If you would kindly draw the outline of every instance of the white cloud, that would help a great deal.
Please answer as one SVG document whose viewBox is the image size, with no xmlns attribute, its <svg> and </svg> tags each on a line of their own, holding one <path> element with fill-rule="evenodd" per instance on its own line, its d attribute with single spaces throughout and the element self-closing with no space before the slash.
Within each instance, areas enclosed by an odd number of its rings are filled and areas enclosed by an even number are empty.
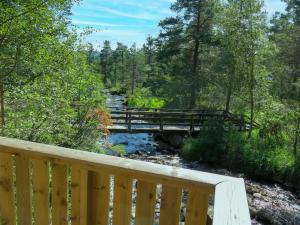
<svg viewBox="0 0 300 225">
<path fill-rule="evenodd" d="M 169 7 L 173 1 L 174 2 L 175 0 L 141 0 L 125 0 L 127 1 L 121 0 L 102 0 L 102 1 L 119 7 L 123 5 L 133 7 L 139 11 L 143 10 L 143 13 L 137 14 L 131 13 L 133 14 L 125 13 L 121 11 L 116 12 L 116 15 L 121 15 L 132 18 L 145 19 L 156 19 L 159 17 L 163 16 L 167 16 L 171 14 L 171 9 L 170 11 Z M 101 8 L 99 6 L 98 7 L 99 3 L 97 0 L 89 0 L 89 3 L 97 8 Z M 117 11 L 113 9 L 108 9 L 109 14 L 112 10 Z M 168 3 L 170 4 L 165 4 Z"/>
<path fill-rule="evenodd" d="M 89 6 L 85 8 L 88 8 L 92 10 L 96 10 L 104 12 L 110 14 L 116 15 L 118 16 L 131 18 L 140 19 L 150 20 L 157 19 L 157 17 L 156 16 L 152 14 L 147 12 L 131 13 L 126 12 L 118 10 L 103 6 L 89 5 Z"/>
<path fill-rule="evenodd" d="M 76 25 L 84 25 L 99 26 L 115 27 L 125 26 L 120 24 L 106 23 L 100 22 L 90 21 L 78 20 L 74 19 L 73 21 L 72 19 L 72 23 Z"/>
</svg>

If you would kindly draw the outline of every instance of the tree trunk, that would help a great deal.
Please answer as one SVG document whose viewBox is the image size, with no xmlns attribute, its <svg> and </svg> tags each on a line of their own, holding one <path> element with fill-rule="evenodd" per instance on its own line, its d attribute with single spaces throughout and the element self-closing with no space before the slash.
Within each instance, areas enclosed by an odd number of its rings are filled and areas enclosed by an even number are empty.
<svg viewBox="0 0 300 225">
<path fill-rule="evenodd" d="M 117 63 L 115 63 L 114 68 L 114 83 L 116 87 L 117 81 Z"/>
<path fill-rule="evenodd" d="M 104 84 L 107 84 L 107 66 L 105 62 L 104 67 Z"/>
<path fill-rule="evenodd" d="M 300 118 L 298 119 L 297 119 L 296 123 L 295 138 L 293 146 L 294 155 L 297 156 L 297 152 L 300 136 Z"/>
<path fill-rule="evenodd" d="M 254 93 L 255 79 L 254 75 L 255 59 L 254 41 L 255 42 L 253 35 L 253 16 L 251 13 L 250 20 L 250 28 L 251 42 L 250 63 L 250 128 L 248 136 L 250 138 L 252 134 L 254 118 Z M 250 1 L 250 6 L 252 12 L 252 5 Z"/>
<path fill-rule="evenodd" d="M 133 96 L 134 92 L 135 85 L 136 73 L 136 63 L 134 59 L 133 64 L 132 78 L 131 87 L 131 93 Z"/>
<path fill-rule="evenodd" d="M 225 111 L 229 112 L 230 110 L 230 105 L 232 92 L 233 84 L 233 79 L 235 74 L 235 70 L 233 67 L 231 74 L 230 72 L 229 83 L 227 91 L 226 102 L 225 107 Z"/>
<path fill-rule="evenodd" d="M 124 71 L 124 52 L 122 49 L 122 63 L 121 61 L 122 65 L 122 69 L 121 74 L 122 72 L 121 79 L 122 84 L 123 83 L 125 79 L 124 76 L 125 78 Z"/>
<path fill-rule="evenodd" d="M 251 60 L 250 75 L 250 128 L 248 136 L 250 138 L 252 133 L 254 120 L 254 84 L 255 81 L 254 76 L 254 56 Z"/>
<path fill-rule="evenodd" d="M 197 24 L 195 34 L 196 35 L 194 39 L 195 45 L 193 53 L 192 75 L 191 86 L 191 90 L 190 94 L 191 96 L 190 103 L 190 107 L 191 109 L 195 107 L 196 103 L 196 94 L 197 82 L 197 78 L 199 62 L 199 54 L 200 40 L 198 36 L 196 36 L 200 33 L 200 29 L 201 23 L 200 25 L 201 20 L 200 9 L 200 5 L 199 7 L 197 17 Z"/>
<path fill-rule="evenodd" d="M 5 121 L 5 115 L 4 100 L 4 85 L 2 81 L 0 84 L 0 102 L 1 118 L 1 135 L 4 135 Z"/>
</svg>

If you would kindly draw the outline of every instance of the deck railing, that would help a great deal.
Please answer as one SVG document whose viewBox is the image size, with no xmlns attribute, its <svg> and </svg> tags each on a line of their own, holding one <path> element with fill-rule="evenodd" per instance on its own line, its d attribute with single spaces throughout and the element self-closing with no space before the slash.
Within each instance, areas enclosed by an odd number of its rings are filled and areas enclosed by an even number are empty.
<svg viewBox="0 0 300 225">
<path fill-rule="evenodd" d="M 167 166 L 75 150 L 18 140 L 0 137 L 0 225 L 29 225 L 33 223 L 37 225 L 62 225 L 66 224 L 79 225 L 127 225 L 131 224 L 142 225 L 178 225 L 180 220 L 180 214 L 184 214 L 185 225 L 206 225 L 209 203 L 209 199 L 214 197 L 213 206 L 213 225 L 250 225 L 250 219 L 244 183 L 241 179 Z M 161 195 L 157 190 L 162 188 Z M 186 205 L 186 210 L 182 210 L 183 206 Z M 160 208 L 156 207 L 160 201 Z"/>
</svg>

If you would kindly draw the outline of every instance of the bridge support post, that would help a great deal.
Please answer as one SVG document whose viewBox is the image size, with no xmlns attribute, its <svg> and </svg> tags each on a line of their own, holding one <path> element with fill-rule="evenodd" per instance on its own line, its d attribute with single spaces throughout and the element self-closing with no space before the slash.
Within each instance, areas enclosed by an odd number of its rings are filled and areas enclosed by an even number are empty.
<svg viewBox="0 0 300 225">
<path fill-rule="evenodd" d="M 126 108 L 126 115 L 125 118 L 126 116 L 125 122 L 128 123 L 128 108 Z"/>
<path fill-rule="evenodd" d="M 194 117 L 192 114 L 190 124 L 190 131 L 193 132 L 194 132 Z"/>
<path fill-rule="evenodd" d="M 162 114 L 160 112 L 159 116 L 160 114 L 160 130 L 162 133 L 163 130 L 163 125 L 164 127 L 163 122 Z"/>
<path fill-rule="evenodd" d="M 132 128 L 131 127 L 131 112 L 128 112 L 127 116 L 128 115 L 127 121 L 128 119 L 128 129 L 130 132 Z"/>
</svg>

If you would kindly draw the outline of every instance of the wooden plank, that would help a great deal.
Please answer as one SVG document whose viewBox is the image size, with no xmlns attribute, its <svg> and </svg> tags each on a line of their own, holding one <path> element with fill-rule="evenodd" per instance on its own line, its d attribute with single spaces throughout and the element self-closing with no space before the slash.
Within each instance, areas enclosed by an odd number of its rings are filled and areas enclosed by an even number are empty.
<svg viewBox="0 0 300 225">
<path fill-rule="evenodd" d="M 0 224 L 11 225 L 15 225 L 16 218 L 15 217 L 14 195 L 13 190 L 13 172 L 12 157 L 10 154 L 4 153 L 0 153 Z"/>
<path fill-rule="evenodd" d="M 137 193 L 136 208 L 136 225 L 153 225 L 154 223 L 154 217 L 156 201 L 156 186 L 155 184 L 142 181 L 138 181 Z"/>
<path fill-rule="evenodd" d="M 200 192 L 196 189 L 190 189 L 188 195 L 188 199 L 186 211 L 186 216 L 185 225 L 206 225 L 208 208 L 208 204 L 209 196 Z"/>
<path fill-rule="evenodd" d="M 17 155 L 16 158 L 16 187 L 17 195 L 16 193 L 17 201 L 17 217 L 19 222 L 20 220 L 22 224 L 31 224 L 32 219 L 31 206 L 31 200 L 30 173 L 30 169 L 29 158 L 23 155 Z"/>
<path fill-rule="evenodd" d="M 88 171 L 78 168 L 80 167 L 73 166 L 72 169 L 72 182 L 71 186 L 72 190 L 72 215 L 71 217 L 72 225 L 87 225 L 87 195 L 88 197 L 87 190 L 87 183 Z"/>
<path fill-rule="evenodd" d="M 203 188 L 203 191 L 208 191 L 213 193 L 215 185 L 221 182 L 235 179 L 230 177 L 209 173 L 162 165 L 130 159 L 126 159 L 112 156 L 71 149 L 19 140 L 15 139 L 0 137 L 0 147 L 1 151 L 13 154 L 23 154 L 31 158 L 35 158 L 46 159 L 53 162 L 67 165 L 70 164 L 77 165 L 85 169 L 96 171 L 101 171 L 106 173 L 120 175 L 125 174 L 126 176 L 133 177 L 139 180 L 149 181 L 157 183 L 179 185 L 185 188 L 194 186 Z"/>
<path fill-rule="evenodd" d="M 39 160 L 35 159 L 33 160 L 32 161 L 32 177 L 34 205 L 34 220 L 36 225 L 39 225 L 50 224 L 49 209 L 49 177 L 48 162 L 45 160 Z"/>
<path fill-rule="evenodd" d="M 182 197 L 182 191 L 180 188 L 176 187 L 163 186 L 162 189 L 161 203 L 160 214 L 159 224 L 168 225 L 178 225 L 179 223 L 180 209 Z"/>
<path fill-rule="evenodd" d="M 216 190 L 215 197 L 214 210 L 213 225 L 222 225 L 226 224 L 235 225 L 250 225 L 251 223 L 250 215 L 248 206 L 246 193 L 243 179 L 235 179 L 227 182 L 223 182 L 217 185 Z"/>
<path fill-rule="evenodd" d="M 55 164 L 53 164 L 52 173 L 53 173 L 52 178 L 52 224 L 55 225 L 66 225 L 68 224 L 67 215 L 67 166 L 63 165 Z"/>
<path fill-rule="evenodd" d="M 110 184 L 110 180 L 109 175 L 106 174 L 89 171 L 88 180 L 88 224 L 91 225 L 108 225 L 109 207 L 109 200 Z"/>
<path fill-rule="evenodd" d="M 123 176 L 115 176 L 114 181 L 114 190 L 113 211 L 113 225 L 129 225 L 130 223 L 131 218 L 132 202 L 132 181 L 130 178 Z"/>
</svg>

